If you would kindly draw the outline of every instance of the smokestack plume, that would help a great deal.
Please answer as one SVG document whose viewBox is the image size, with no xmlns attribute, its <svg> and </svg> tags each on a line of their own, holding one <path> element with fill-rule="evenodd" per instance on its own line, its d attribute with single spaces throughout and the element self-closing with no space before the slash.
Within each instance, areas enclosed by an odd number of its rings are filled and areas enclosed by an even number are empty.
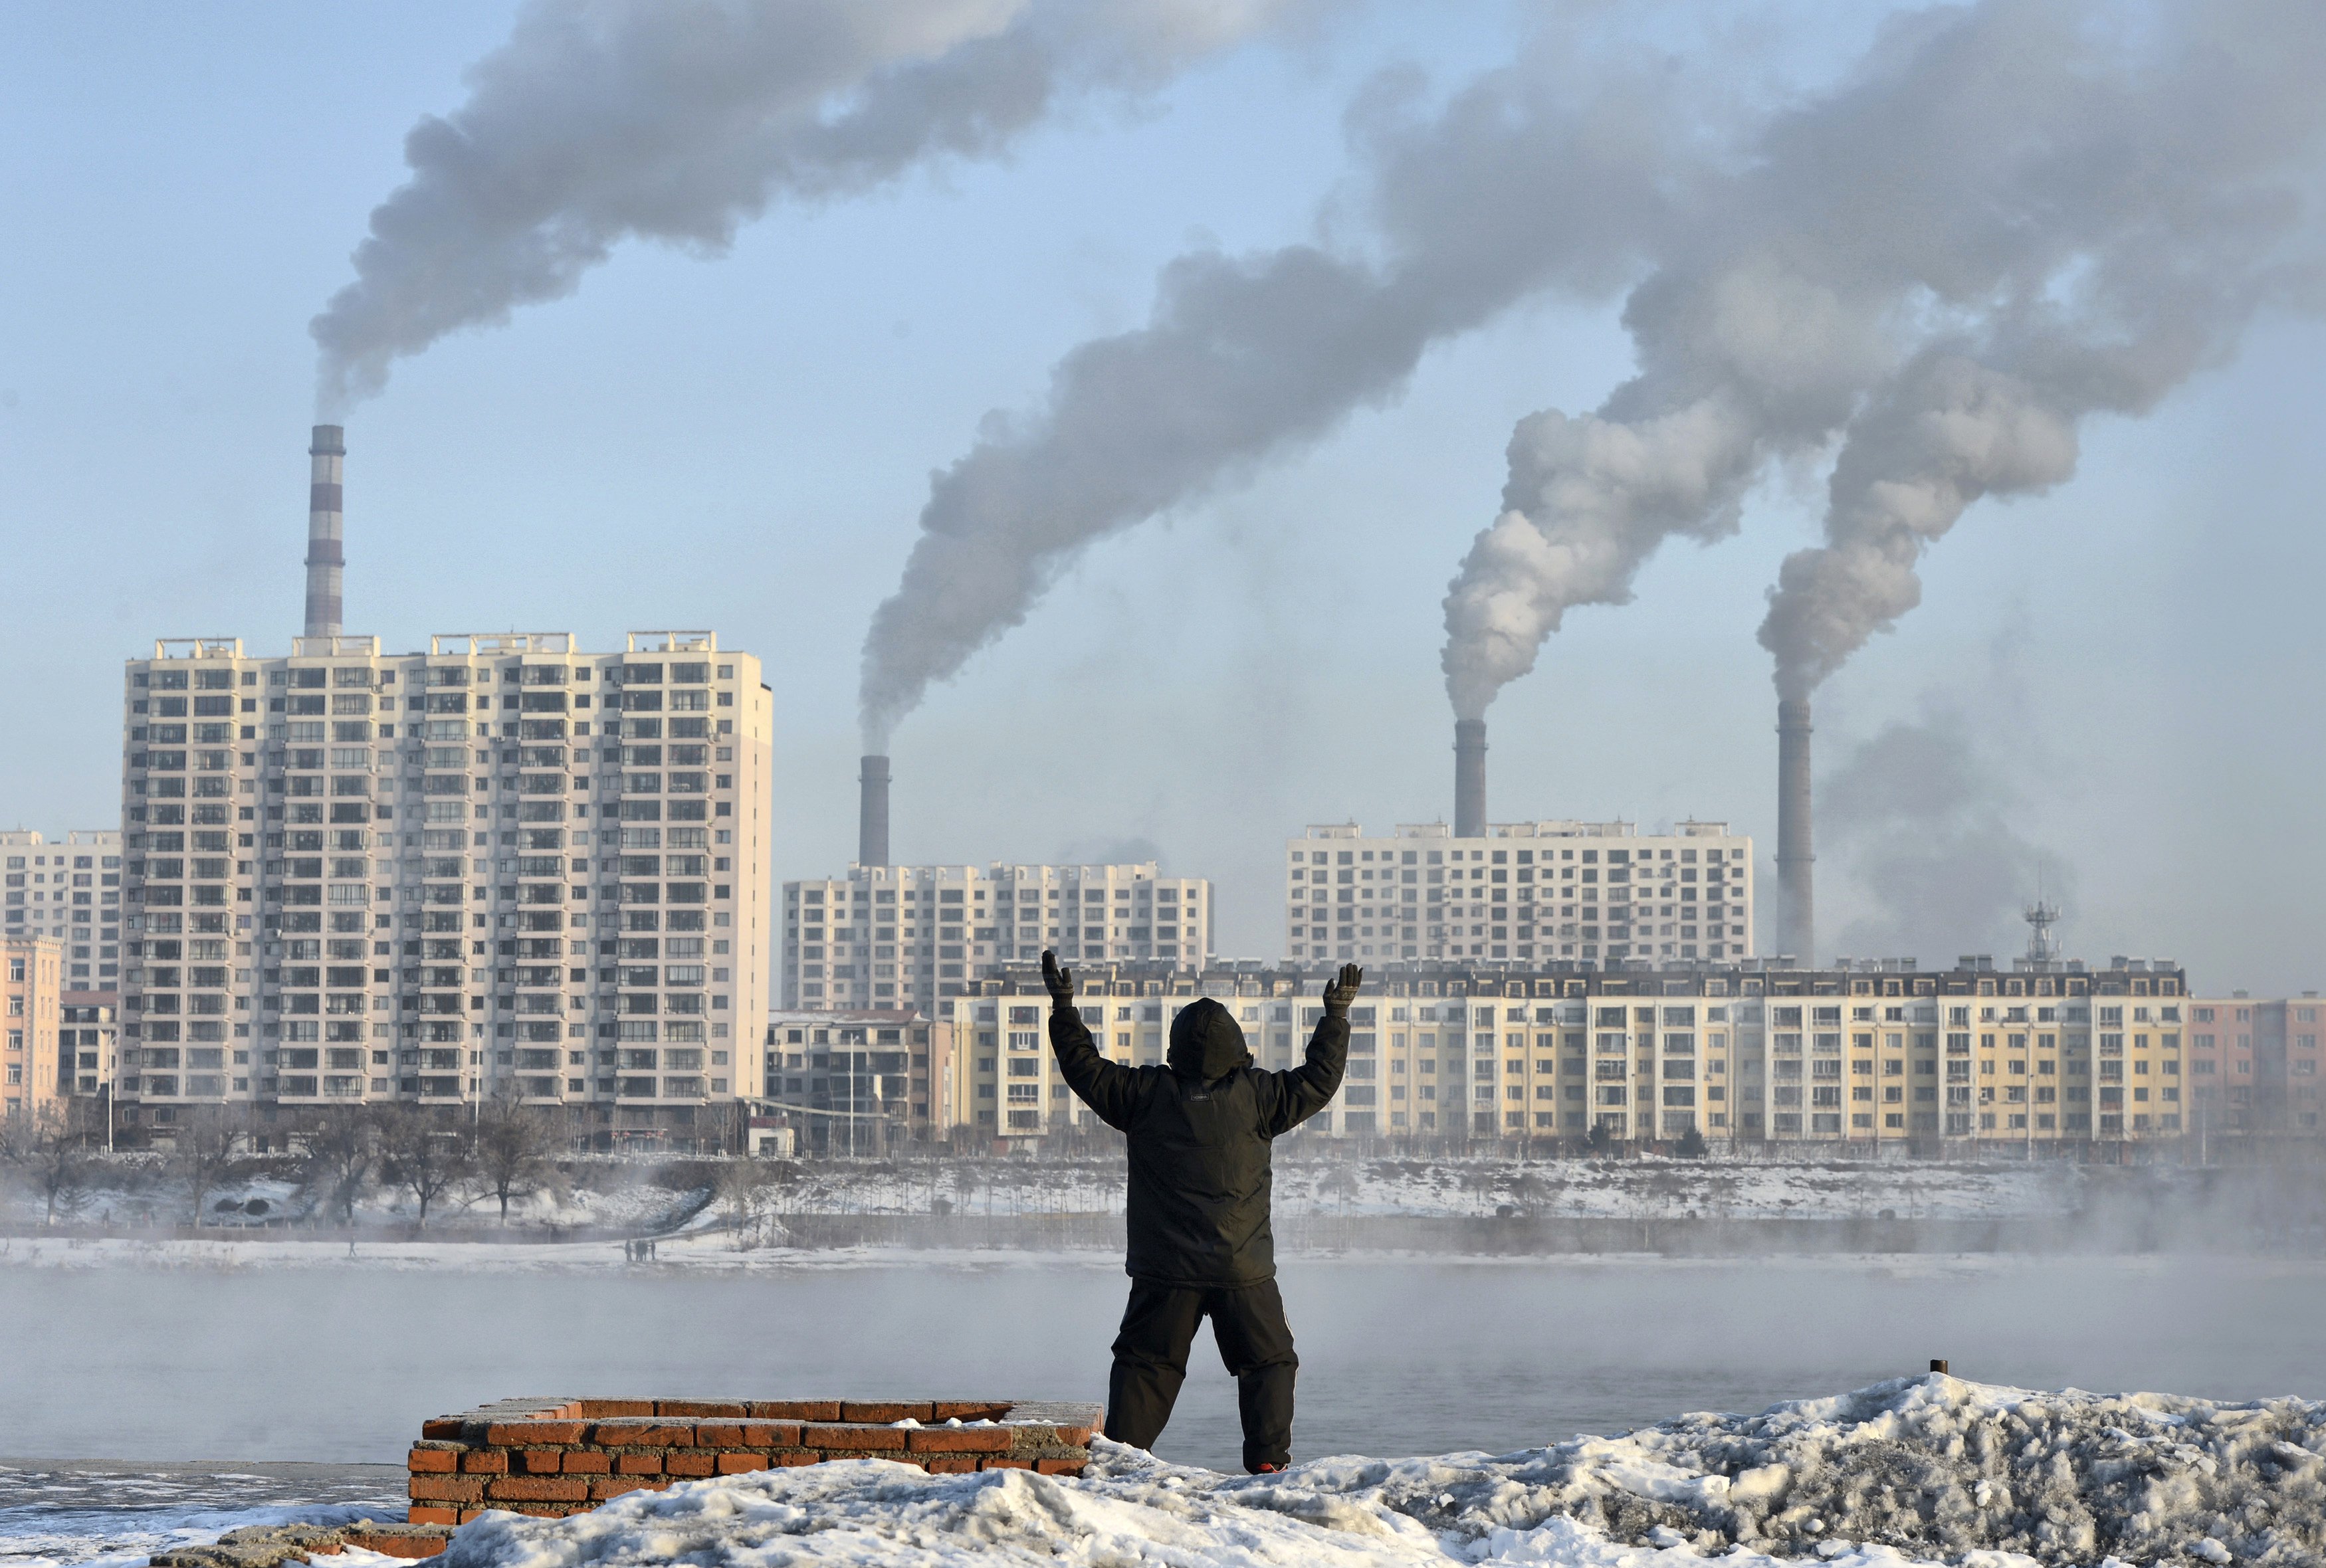
<svg viewBox="0 0 2326 1568">
<path fill-rule="evenodd" d="M 336 637 L 342 630 L 344 434 L 341 425 L 320 424 L 312 428 L 311 444 L 311 496 L 306 573 L 303 636 Z"/>
<path fill-rule="evenodd" d="M 1809 965 L 1815 962 L 1810 754 L 1810 710 L 1807 699 L 1786 699 L 1778 705 L 1778 840 L 1777 861 L 1780 886 L 1779 951 Z"/>
<path fill-rule="evenodd" d="M 870 755 L 861 757 L 859 864 L 867 867 L 889 865 L 889 759 L 886 756 Z"/>
<path fill-rule="evenodd" d="M 1456 724 L 1456 797 L 1455 836 L 1459 839 L 1484 838 L 1486 830 L 1485 722 L 1479 719 L 1462 719 Z"/>
</svg>

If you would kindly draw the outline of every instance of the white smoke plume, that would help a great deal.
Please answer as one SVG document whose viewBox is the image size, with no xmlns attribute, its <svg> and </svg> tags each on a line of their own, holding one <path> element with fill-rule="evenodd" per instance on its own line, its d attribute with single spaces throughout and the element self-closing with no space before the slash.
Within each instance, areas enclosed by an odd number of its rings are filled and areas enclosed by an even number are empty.
<svg viewBox="0 0 2326 1568">
<path fill-rule="evenodd" d="M 318 404 L 327 416 L 383 389 L 393 364 L 462 329 L 505 323 L 516 307 L 565 297 L 624 240 L 647 238 L 714 255 L 774 201 L 839 198 L 875 187 L 933 159 L 995 156 L 1070 96 L 1104 87 L 1137 92 L 1326 0 L 532 0 L 504 44 L 470 69 L 468 100 L 448 116 L 423 117 L 405 139 L 411 178 L 380 203 L 353 258 L 358 274 L 310 325 L 320 350 Z"/>
<path fill-rule="evenodd" d="M 2257 309 L 2313 302 L 2326 11 L 2303 0 L 1986 0 L 1901 17 L 1837 89 L 1776 116 L 1741 149 L 1737 173 L 1670 230 L 1678 243 L 1633 293 L 1626 311 L 1642 371 L 1593 416 L 1533 415 L 1517 428 L 1502 515 L 1478 539 L 1447 595 L 1445 673 L 1457 716 L 1479 717 L 1504 683 L 1527 671 L 1569 608 L 1624 602 L 1638 566 L 1672 533 L 1711 539 L 1734 529 L 1742 496 L 1776 457 L 1820 453 L 1839 437 L 1823 547 L 1789 559 L 1762 632 L 1785 696 L 1801 696 L 1919 597 L 1918 554 L 1981 496 L 2037 492 L 2073 475 L 2078 422 L 2096 411 L 2139 414 L 2199 368 L 2228 355 Z"/>
<path fill-rule="evenodd" d="M 1254 255 L 1191 253 L 1165 266 L 1147 327 L 1076 347 L 1054 367 L 1047 405 L 1030 415 L 989 414 L 974 449 L 936 475 L 898 590 L 877 609 L 864 645 L 861 701 L 866 750 L 882 752 L 897 722 L 978 650 L 1021 622 L 1052 580 L 1086 545 L 1236 480 L 1262 461 L 1327 434 L 1356 409 L 1394 398 L 1432 342 L 1475 328 L 1514 302 L 1550 287 L 1598 294 L 1621 286 L 1692 168 L 1672 83 L 1613 68 L 1586 73 L 1549 46 L 1472 84 L 1431 121 L 1413 122 L 1394 103 L 1362 103 L 1354 119 L 1372 170 L 1365 207 L 1378 225 L 1376 255 L 1307 243 Z"/>
</svg>

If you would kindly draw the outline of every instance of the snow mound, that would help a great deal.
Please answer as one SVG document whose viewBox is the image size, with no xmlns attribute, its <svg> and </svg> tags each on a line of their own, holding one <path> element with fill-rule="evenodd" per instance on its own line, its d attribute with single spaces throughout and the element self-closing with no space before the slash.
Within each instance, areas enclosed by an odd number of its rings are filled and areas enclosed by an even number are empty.
<svg viewBox="0 0 2326 1568">
<path fill-rule="evenodd" d="M 1305 1564 L 1374 1568 L 1449 1563 L 1560 1563 L 1580 1568 L 1680 1568 L 1717 1554 L 1731 1568 L 1813 1557 L 1840 1568 L 1886 1568 L 1941 1560 L 1975 1566 L 2123 1563 L 2321 1564 L 2326 1554 L 2326 1405 L 2288 1399 L 2235 1405 L 2161 1396 L 2029 1392 L 1934 1377 L 1883 1383 L 1834 1398 L 1782 1405 L 1753 1417 L 1697 1414 L 1633 1433 L 1495 1456 L 1470 1453 L 1399 1460 L 1325 1458 L 1270 1477 L 1240 1478 L 1173 1466 L 1101 1440 L 1087 1475 L 1073 1480 L 1012 1471 L 938 1477 L 889 1461 L 858 1461 L 730 1477 L 628 1495 L 588 1514 L 554 1521 L 495 1512 L 459 1530 L 446 1568 L 573 1568 L 681 1561 L 743 1568 L 829 1563 L 954 1567 L 972 1563 L 1173 1563 L 1235 1568 Z"/>
</svg>

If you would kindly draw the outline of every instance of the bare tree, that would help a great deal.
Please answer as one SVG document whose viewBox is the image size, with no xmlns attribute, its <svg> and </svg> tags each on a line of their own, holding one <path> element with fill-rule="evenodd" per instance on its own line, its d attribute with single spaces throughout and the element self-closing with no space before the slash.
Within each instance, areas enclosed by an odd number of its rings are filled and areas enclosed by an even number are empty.
<svg viewBox="0 0 2326 1568">
<path fill-rule="evenodd" d="M 183 1108 L 174 1127 L 170 1168 L 187 1183 L 190 1223 L 197 1227 L 202 1223 L 203 1205 L 209 1191 L 228 1170 L 247 1137 L 250 1125 L 243 1108 L 226 1105 L 203 1105 Z"/>
<path fill-rule="evenodd" d="M 353 1225 L 355 1205 L 379 1157 L 377 1116 L 372 1108 L 358 1104 L 321 1108 L 314 1112 L 304 1131 L 307 1164 L 302 1182 L 311 1197 L 319 1198 L 328 1211 L 337 1211 L 343 1224 Z"/>
<path fill-rule="evenodd" d="M 474 1154 L 476 1173 L 484 1189 L 498 1200 L 500 1224 L 507 1226 L 511 1198 L 535 1192 L 554 1171 L 554 1160 L 565 1140 L 555 1112 L 525 1106 L 506 1081 L 479 1109 Z"/>
<path fill-rule="evenodd" d="M 417 1226 L 423 1230 L 432 1207 L 469 1178 L 474 1170 L 474 1155 L 461 1129 L 448 1126 L 427 1108 L 397 1105 L 382 1117 L 380 1135 L 381 1169 L 384 1180 L 412 1193 L 418 1206 Z"/>
<path fill-rule="evenodd" d="M 45 1200 L 45 1224 L 54 1226 L 60 1208 L 70 1212 L 78 1209 L 87 1194 L 92 1162 L 87 1114 L 53 1101 L 42 1107 L 35 1118 L 29 1163 L 33 1183 Z"/>
</svg>

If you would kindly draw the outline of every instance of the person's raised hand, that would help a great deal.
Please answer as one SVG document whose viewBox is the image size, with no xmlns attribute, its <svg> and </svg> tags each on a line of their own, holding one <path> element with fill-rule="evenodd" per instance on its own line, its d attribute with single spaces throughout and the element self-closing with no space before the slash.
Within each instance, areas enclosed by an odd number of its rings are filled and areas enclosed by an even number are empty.
<svg viewBox="0 0 2326 1568">
<path fill-rule="evenodd" d="M 1325 1009 L 1335 1016 L 1344 1016 L 1361 988 L 1363 970 L 1354 964 L 1344 964 L 1336 979 L 1326 981 L 1322 997 Z"/>
<path fill-rule="evenodd" d="M 1071 970 L 1058 966 L 1055 950 L 1045 949 L 1042 957 L 1043 980 L 1055 1003 L 1061 1006 L 1070 1005 L 1075 994 L 1075 987 Z"/>
</svg>

